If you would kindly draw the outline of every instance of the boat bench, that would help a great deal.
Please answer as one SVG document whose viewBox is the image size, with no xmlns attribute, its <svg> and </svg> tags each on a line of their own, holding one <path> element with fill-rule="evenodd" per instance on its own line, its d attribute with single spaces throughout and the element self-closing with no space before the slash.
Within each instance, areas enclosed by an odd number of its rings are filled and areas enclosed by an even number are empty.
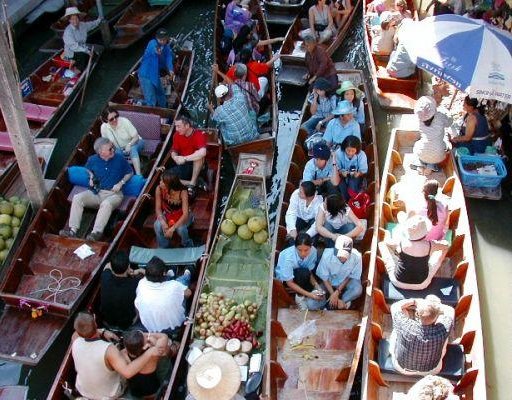
<svg viewBox="0 0 512 400">
<path fill-rule="evenodd" d="M 11 152 L 15 151 L 14 150 L 10 139 L 9 133 L 4 131 L 0 131 L 0 151 Z"/>
<path fill-rule="evenodd" d="M 159 115 L 130 111 L 119 110 L 119 115 L 128 119 L 133 124 L 141 138 L 144 139 L 144 148 L 142 151 L 143 156 L 151 157 L 155 152 L 161 141 L 161 119 Z"/>
<path fill-rule="evenodd" d="M 401 300 L 413 298 L 424 298 L 428 295 L 435 295 L 440 298 L 441 302 L 452 307 L 456 307 L 461 296 L 461 290 L 458 281 L 452 278 L 446 278 L 434 277 L 428 287 L 422 290 L 413 290 L 397 288 L 389 279 L 388 277 L 384 277 L 382 284 L 382 289 L 385 299 L 388 304 L 391 304 Z"/>
<path fill-rule="evenodd" d="M 131 264 L 137 265 L 140 267 L 145 267 L 152 258 L 156 256 L 162 260 L 166 266 L 196 265 L 197 261 L 203 256 L 206 247 L 202 245 L 197 247 L 179 248 L 148 248 L 133 246 L 130 249 L 129 260 Z"/>
<path fill-rule="evenodd" d="M 25 112 L 27 120 L 32 121 L 45 123 L 51 118 L 57 109 L 57 107 L 43 105 L 24 102 L 23 105 Z"/>
<path fill-rule="evenodd" d="M 465 371 L 465 358 L 462 346 L 457 344 L 447 344 L 446 353 L 443 359 L 443 365 L 441 371 L 438 375 L 452 381 L 458 381 L 463 375 Z M 381 339 L 378 346 L 378 363 L 382 373 L 401 374 L 393 367 L 392 357 L 390 351 L 390 345 L 389 341 L 385 339 Z"/>
<path fill-rule="evenodd" d="M 128 196 L 124 195 L 123 198 L 122 202 L 118 208 L 116 209 L 118 210 L 126 214 L 127 214 L 135 202 L 137 198 L 136 196 Z M 71 203 L 75 195 L 90 189 L 81 186 L 75 185 L 68 195 L 67 200 Z"/>
</svg>

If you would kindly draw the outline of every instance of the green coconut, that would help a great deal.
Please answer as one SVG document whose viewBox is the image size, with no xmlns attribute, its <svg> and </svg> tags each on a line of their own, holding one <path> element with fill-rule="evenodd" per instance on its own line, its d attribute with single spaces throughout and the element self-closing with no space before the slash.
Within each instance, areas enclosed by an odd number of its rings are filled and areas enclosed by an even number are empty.
<svg viewBox="0 0 512 400">
<path fill-rule="evenodd" d="M 12 229 L 10 225 L 0 225 L 0 235 L 3 239 L 7 239 L 11 237 L 12 237 Z"/>
<path fill-rule="evenodd" d="M 233 214 L 238 210 L 235 208 L 231 208 L 227 210 L 225 214 L 225 218 L 228 219 L 232 219 Z"/>
<path fill-rule="evenodd" d="M 14 216 L 13 216 L 11 220 L 11 227 L 19 227 L 21 223 L 20 219 L 18 217 Z"/>
<path fill-rule="evenodd" d="M 221 227 L 221 232 L 227 236 L 231 236 L 232 235 L 236 232 L 237 228 L 236 224 L 231 220 L 230 219 L 226 219 L 222 222 Z"/>
<path fill-rule="evenodd" d="M 6 249 L 5 249 L 1 251 L 0 252 L 0 263 L 3 263 L 7 257 L 8 256 L 8 252 L 10 252 Z"/>
<path fill-rule="evenodd" d="M 244 240 L 249 240 L 252 238 L 253 234 L 253 233 L 246 224 L 245 224 L 238 227 L 237 233 L 240 238 Z"/>
<path fill-rule="evenodd" d="M 250 218 L 248 222 L 248 226 L 251 231 L 255 233 L 259 232 L 260 231 L 265 228 L 266 224 L 264 219 L 263 218 L 258 216 L 253 216 L 255 217 Z"/>
<path fill-rule="evenodd" d="M 234 212 L 231 219 L 235 224 L 239 226 L 243 225 L 247 223 L 248 218 L 244 212 L 238 210 Z"/>
<path fill-rule="evenodd" d="M 266 242 L 268 238 L 268 232 L 265 230 L 260 230 L 259 232 L 255 233 L 253 238 L 256 243 L 258 244 L 262 244 Z"/>
<path fill-rule="evenodd" d="M 5 225 L 11 225 L 12 219 L 13 218 L 9 215 L 5 214 L 0 214 L 0 225 L 4 224 Z"/>
<path fill-rule="evenodd" d="M 18 218 L 22 218 L 24 215 L 27 209 L 27 205 L 22 203 L 17 203 L 19 204 L 14 205 L 13 212 L 14 216 Z"/>
<path fill-rule="evenodd" d="M 0 214 L 3 214 L 12 215 L 14 210 L 14 207 L 10 202 L 4 201 L 0 203 Z"/>
</svg>

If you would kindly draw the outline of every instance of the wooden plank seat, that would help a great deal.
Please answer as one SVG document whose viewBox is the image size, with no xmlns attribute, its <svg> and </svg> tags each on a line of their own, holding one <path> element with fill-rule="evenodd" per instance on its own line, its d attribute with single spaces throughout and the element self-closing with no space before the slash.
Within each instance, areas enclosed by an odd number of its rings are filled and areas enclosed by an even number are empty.
<svg viewBox="0 0 512 400">
<path fill-rule="evenodd" d="M 159 115 L 130 111 L 119 110 L 119 115 L 130 120 L 136 129 L 138 133 L 144 141 L 144 147 L 142 154 L 149 157 L 154 153 L 161 142 L 161 121 Z"/>
<path fill-rule="evenodd" d="M 388 277 L 384 277 L 382 284 L 382 289 L 387 303 L 390 304 L 408 298 L 425 298 L 428 294 L 433 294 L 440 298 L 442 303 L 455 307 L 457 304 L 461 296 L 461 291 L 459 282 L 455 279 L 449 278 L 434 277 L 428 287 L 422 290 L 411 290 L 398 288 L 390 281 Z M 449 292 L 447 290 L 451 288 Z"/>
<path fill-rule="evenodd" d="M 195 265 L 197 261 L 201 258 L 205 250 L 205 245 L 196 247 L 180 248 L 147 248 L 135 246 L 131 246 L 129 257 L 130 263 L 143 267 L 155 256 L 161 259 L 167 266 L 182 265 Z"/>
<path fill-rule="evenodd" d="M 441 372 L 437 374 L 452 381 L 457 381 L 464 375 L 465 369 L 465 359 L 462 345 L 456 344 L 448 344 L 447 346 L 446 353 L 443 359 L 443 364 Z M 399 374 L 399 372 L 394 368 L 390 351 L 390 345 L 389 341 L 385 339 L 381 339 L 379 342 L 378 353 L 378 363 L 380 368 L 383 373 L 394 374 Z"/>
<path fill-rule="evenodd" d="M 26 102 L 24 102 L 23 105 L 25 112 L 27 120 L 32 121 L 41 122 L 43 123 L 48 121 L 53 115 L 57 109 L 57 107 L 43 105 Z"/>
<path fill-rule="evenodd" d="M 127 214 L 135 202 L 137 197 L 135 196 L 128 196 L 124 195 L 123 198 L 122 202 L 120 205 L 117 209 L 117 210 Z M 75 195 L 90 189 L 81 186 L 75 185 L 68 195 L 67 200 L 71 203 Z"/>
<path fill-rule="evenodd" d="M 0 151 L 10 152 L 14 152 L 10 138 L 9 133 L 4 131 L 0 131 Z"/>
</svg>

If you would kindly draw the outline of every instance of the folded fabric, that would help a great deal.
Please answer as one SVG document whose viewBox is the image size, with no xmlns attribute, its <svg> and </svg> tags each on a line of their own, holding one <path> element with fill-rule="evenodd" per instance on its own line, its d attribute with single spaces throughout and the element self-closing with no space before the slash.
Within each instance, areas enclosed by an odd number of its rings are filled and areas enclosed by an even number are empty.
<svg viewBox="0 0 512 400">
<path fill-rule="evenodd" d="M 122 191 L 125 196 L 138 196 L 142 190 L 146 182 L 146 178 L 145 178 L 141 175 L 133 175 L 127 183 L 123 186 Z"/>
</svg>

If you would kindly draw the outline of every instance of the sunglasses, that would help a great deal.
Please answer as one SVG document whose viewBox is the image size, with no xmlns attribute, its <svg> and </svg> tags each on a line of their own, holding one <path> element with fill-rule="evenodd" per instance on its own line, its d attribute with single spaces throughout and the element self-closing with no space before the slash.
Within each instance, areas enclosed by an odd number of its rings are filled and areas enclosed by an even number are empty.
<svg viewBox="0 0 512 400">
<path fill-rule="evenodd" d="M 118 119 L 119 117 L 119 115 L 116 115 L 108 119 L 108 122 L 113 122 L 113 121 Z"/>
</svg>

